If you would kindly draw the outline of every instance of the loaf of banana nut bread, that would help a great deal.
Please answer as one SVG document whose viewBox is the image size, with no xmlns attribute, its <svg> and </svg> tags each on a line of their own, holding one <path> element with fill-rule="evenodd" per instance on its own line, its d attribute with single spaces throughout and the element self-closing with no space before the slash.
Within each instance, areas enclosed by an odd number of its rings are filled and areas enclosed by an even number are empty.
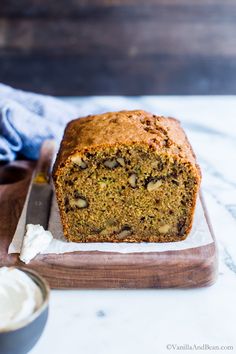
<svg viewBox="0 0 236 354">
<path fill-rule="evenodd" d="M 200 169 L 196 163 L 194 154 L 184 132 L 176 119 L 158 116 L 139 110 L 130 111 L 112 112 L 73 120 L 67 126 L 54 167 L 53 175 L 56 193 L 65 237 L 70 241 L 83 242 L 171 242 L 185 239 L 191 229 L 194 211 L 201 178 Z"/>
</svg>

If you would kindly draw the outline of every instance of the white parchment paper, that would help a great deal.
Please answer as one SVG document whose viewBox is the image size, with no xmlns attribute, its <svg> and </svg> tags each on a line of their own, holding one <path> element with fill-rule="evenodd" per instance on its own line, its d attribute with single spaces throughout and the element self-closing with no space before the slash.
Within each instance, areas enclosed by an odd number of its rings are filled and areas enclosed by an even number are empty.
<svg viewBox="0 0 236 354">
<path fill-rule="evenodd" d="M 53 197 L 51 211 L 49 221 L 49 230 L 53 234 L 53 239 L 48 248 L 42 254 L 51 254 L 49 253 L 59 254 L 78 251 L 94 251 L 113 252 L 126 253 L 149 252 L 162 252 L 170 250 L 180 250 L 197 247 L 212 243 L 213 241 L 204 213 L 200 200 L 198 200 L 194 218 L 194 221 L 192 229 L 186 240 L 172 243 L 92 243 L 81 243 L 69 242 L 64 238 L 57 204 L 55 194 Z M 8 253 L 20 253 L 24 235 L 25 233 L 25 224 L 27 204 L 29 196 L 30 190 L 29 190 L 14 236 L 8 250 Z"/>
</svg>

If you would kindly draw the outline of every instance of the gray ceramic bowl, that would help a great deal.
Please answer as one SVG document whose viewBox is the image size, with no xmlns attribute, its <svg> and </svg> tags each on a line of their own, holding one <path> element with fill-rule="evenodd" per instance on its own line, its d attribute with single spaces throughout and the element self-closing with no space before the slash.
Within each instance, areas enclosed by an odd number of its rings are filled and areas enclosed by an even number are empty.
<svg viewBox="0 0 236 354">
<path fill-rule="evenodd" d="M 37 342 L 43 332 L 48 317 L 49 301 L 49 296 L 50 290 L 48 285 L 46 281 L 34 271 L 25 268 L 15 267 L 22 271 L 23 271 L 38 285 L 42 292 L 43 298 L 43 302 L 39 309 L 35 312 L 22 324 L 12 330 L 0 330 L 0 354 L 25 354 L 29 352 Z"/>
</svg>

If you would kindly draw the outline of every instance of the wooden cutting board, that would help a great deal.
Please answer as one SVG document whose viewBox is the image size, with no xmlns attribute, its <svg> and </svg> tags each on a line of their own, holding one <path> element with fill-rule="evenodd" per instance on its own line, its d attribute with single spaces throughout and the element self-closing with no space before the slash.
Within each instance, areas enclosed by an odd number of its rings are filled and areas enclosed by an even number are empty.
<svg viewBox="0 0 236 354">
<path fill-rule="evenodd" d="M 125 254 L 92 251 L 88 252 L 76 252 L 57 255 L 51 254 L 38 256 L 28 265 L 23 264 L 19 259 L 17 254 L 8 255 L 7 250 L 13 236 L 23 206 L 33 169 L 35 164 L 28 161 L 18 161 L 8 165 L 0 167 L 0 266 L 24 266 L 37 271 L 48 280 L 51 287 L 60 289 L 77 288 L 186 288 L 207 286 L 215 282 L 217 274 L 217 253 L 215 240 L 204 205 L 205 214 L 213 240 L 211 244 L 191 249 L 175 251 Z"/>
</svg>

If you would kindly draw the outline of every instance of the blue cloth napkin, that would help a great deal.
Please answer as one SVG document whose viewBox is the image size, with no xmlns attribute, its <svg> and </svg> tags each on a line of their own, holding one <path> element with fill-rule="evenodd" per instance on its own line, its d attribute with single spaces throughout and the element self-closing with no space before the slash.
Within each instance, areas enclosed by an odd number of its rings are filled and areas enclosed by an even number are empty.
<svg viewBox="0 0 236 354">
<path fill-rule="evenodd" d="M 58 144 L 61 140 L 66 123 L 77 116 L 78 111 L 75 107 L 55 98 L 38 94 L 21 91 L 0 83 L 0 161 L 13 161 L 19 153 L 29 159 L 37 159 L 39 155 L 40 147 L 42 143 L 45 139 L 55 139 Z"/>
</svg>

